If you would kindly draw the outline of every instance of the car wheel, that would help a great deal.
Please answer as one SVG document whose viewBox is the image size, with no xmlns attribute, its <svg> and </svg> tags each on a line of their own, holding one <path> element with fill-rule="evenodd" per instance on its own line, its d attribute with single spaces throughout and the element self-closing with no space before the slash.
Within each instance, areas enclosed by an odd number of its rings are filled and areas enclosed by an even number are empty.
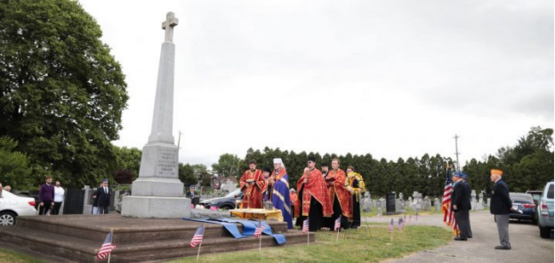
<svg viewBox="0 0 555 263">
<path fill-rule="evenodd" d="M 549 238 L 550 236 L 551 228 L 547 227 L 543 227 L 539 226 L 540 234 L 541 237 L 544 238 Z"/>
<path fill-rule="evenodd" d="M 15 224 L 16 220 L 16 216 L 14 213 L 10 212 L 0 212 L 0 226 L 10 226 Z"/>
<path fill-rule="evenodd" d="M 231 210 L 234 208 L 230 205 L 224 205 L 220 207 L 220 209 L 225 210 Z"/>
</svg>

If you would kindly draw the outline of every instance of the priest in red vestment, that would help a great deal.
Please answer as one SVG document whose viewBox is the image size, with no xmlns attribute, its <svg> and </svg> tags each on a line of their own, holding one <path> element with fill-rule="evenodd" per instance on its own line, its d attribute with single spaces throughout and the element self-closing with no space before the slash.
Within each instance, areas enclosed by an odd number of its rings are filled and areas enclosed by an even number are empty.
<svg viewBox="0 0 555 263">
<path fill-rule="evenodd" d="M 326 187 L 326 183 L 321 172 L 315 168 L 315 157 L 309 157 L 308 166 L 299 180 L 297 184 L 298 199 L 295 206 L 295 214 L 297 217 L 296 225 L 301 226 L 306 218 L 308 217 L 309 221 L 309 231 L 317 231 L 324 226 L 324 218 L 332 217 L 333 211 Z"/>
<path fill-rule="evenodd" d="M 328 173 L 326 177 L 326 181 L 328 189 L 328 194 L 330 198 L 331 205 L 333 209 L 333 215 L 330 219 L 326 220 L 326 226 L 330 228 L 333 232 L 334 229 L 335 221 L 339 216 L 342 216 L 341 221 L 341 226 L 345 229 L 349 228 L 350 225 L 349 220 L 352 216 L 350 205 L 351 205 L 351 194 L 345 187 L 346 173 L 341 169 L 339 169 L 340 162 L 336 157 L 332 161 L 332 170 Z"/>
<path fill-rule="evenodd" d="M 245 171 L 242 176 L 240 180 L 240 188 L 243 193 L 243 197 L 241 205 L 241 208 L 262 208 L 262 197 L 263 199 L 262 191 L 265 187 L 265 182 L 264 177 L 261 170 L 256 169 L 256 163 L 254 160 L 249 162 L 249 170 Z"/>
</svg>

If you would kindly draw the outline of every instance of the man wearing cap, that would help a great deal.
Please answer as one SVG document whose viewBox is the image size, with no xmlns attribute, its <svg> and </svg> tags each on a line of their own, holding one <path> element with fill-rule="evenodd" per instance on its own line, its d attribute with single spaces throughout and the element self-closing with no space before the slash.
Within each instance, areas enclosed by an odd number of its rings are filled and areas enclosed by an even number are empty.
<svg viewBox="0 0 555 263">
<path fill-rule="evenodd" d="M 271 176 L 272 172 L 272 169 L 268 167 L 265 167 L 262 172 L 265 182 L 265 186 L 262 190 L 263 201 L 267 201 L 271 200 L 271 197 L 272 193 L 271 193 L 273 189 L 270 185 Z"/>
<path fill-rule="evenodd" d="M 324 217 L 332 217 L 333 212 L 327 191 L 326 184 L 321 172 L 315 168 L 315 157 L 311 156 L 308 159 L 307 166 L 297 184 L 297 189 L 299 196 L 297 203 L 295 205 L 295 215 L 297 219 L 296 225 L 301 226 L 306 218 L 308 217 L 309 231 L 317 231 L 324 226 Z"/>
<path fill-rule="evenodd" d="M 96 191 L 94 196 L 92 197 L 97 199 L 98 213 L 101 214 L 109 214 L 110 199 L 112 192 L 109 186 L 108 185 L 108 180 L 104 179 L 101 186 Z"/>
<path fill-rule="evenodd" d="M 509 195 L 509 189 L 506 183 L 501 179 L 503 172 L 498 169 L 492 169 L 490 172 L 490 179 L 494 183 L 490 206 L 490 212 L 495 216 L 495 220 L 497 225 L 501 245 L 495 247 L 495 249 L 506 250 L 511 250 L 511 245 L 509 241 L 509 234 L 508 230 L 509 224 L 510 213 L 512 209 L 512 202 Z"/>
<path fill-rule="evenodd" d="M 243 193 L 243 200 L 241 204 L 241 208 L 262 208 L 262 190 L 266 188 L 264 177 L 261 170 L 256 169 L 256 161 L 252 160 L 249 163 L 249 170 L 245 171 L 242 176 L 240 180 L 240 188 Z"/>
<path fill-rule="evenodd" d="M 195 191 L 195 187 L 194 185 L 190 185 L 189 190 L 189 191 L 186 195 L 187 198 L 193 199 L 196 195 Z"/>
<path fill-rule="evenodd" d="M 288 229 L 293 229 L 292 217 L 289 188 L 288 175 L 284 164 L 281 158 L 276 158 L 273 160 L 274 164 L 274 172 L 270 178 L 270 188 L 273 188 L 271 195 L 272 201 L 274 208 L 281 210 L 284 221 L 288 224 Z"/>
<path fill-rule="evenodd" d="M 472 201 L 472 199 L 471 195 L 472 189 L 469 183 L 467 182 L 468 178 L 467 174 L 463 173 L 462 172 L 461 179 L 461 183 L 464 183 L 464 185 L 467 189 L 467 195 L 468 200 Z M 468 238 L 472 238 L 472 232 L 470 220 L 470 216 L 469 218 L 470 213 L 468 213 L 468 219 L 467 217 L 468 227 L 468 231 L 467 236 Z"/>
<path fill-rule="evenodd" d="M 459 236 L 455 237 L 454 240 L 459 241 L 467 241 L 469 231 L 468 230 L 468 225 L 469 211 L 471 208 L 470 197 L 469 199 L 470 194 L 468 192 L 469 188 L 467 188 L 461 178 L 466 175 L 460 172 L 455 172 L 452 177 L 453 184 L 453 191 L 451 195 L 451 203 L 452 209 L 455 213 L 455 219 L 459 229 Z"/>
</svg>

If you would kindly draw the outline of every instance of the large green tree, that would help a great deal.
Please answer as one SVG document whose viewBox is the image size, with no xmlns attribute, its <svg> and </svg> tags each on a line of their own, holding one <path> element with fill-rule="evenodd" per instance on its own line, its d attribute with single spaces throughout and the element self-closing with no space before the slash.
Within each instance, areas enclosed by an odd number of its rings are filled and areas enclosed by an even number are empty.
<svg viewBox="0 0 555 263">
<path fill-rule="evenodd" d="M 95 21 L 76 1 L 64 0 L 46 0 L 42 1 L 22 0 L 1 0 L 0 5 L 0 136 L 8 136 L 18 142 L 16 150 L 27 155 L 34 170 L 34 181 L 40 182 L 44 173 L 59 173 L 70 185 L 79 187 L 85 184 L 97 183 L 101 178 L 112 174 L 117 169 L 116 156 L 112 147 L 111 141 L 118 139 L 118 132 L 121 128 L 121 115 L 128 99 L 123 73 L 119 64 L 110 53 L 109 47 L 101 42 L 102 31 Z"/>
<path fill-rule="evenodd" d="M 220 177 L 236 176 L 240 174 L 240 171 L 243 161 L 236 155 L 225 153 L 227 154 L 222 154 L 219 158 L 218 163 L 212 165 L 213 172 L 217 173 Z"/>
</svg>

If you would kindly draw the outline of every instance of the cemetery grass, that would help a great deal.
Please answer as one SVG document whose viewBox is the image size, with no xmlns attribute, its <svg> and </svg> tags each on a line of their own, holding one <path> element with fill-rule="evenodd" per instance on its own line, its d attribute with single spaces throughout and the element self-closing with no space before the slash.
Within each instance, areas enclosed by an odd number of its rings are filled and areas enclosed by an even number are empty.
<svg viewBox="0 0 555 263">
<path fill-rule="evenodd" d="M 25 262 L 33 263 L 44 262 L 42 261 L 27 255 L 2 248 L 0 248 L 0 262 L 12 262 L 16 263 Z"/>
<path fill-rule="evenodd" d="M 415 226 L 407 225 L 403 231 L 395 230 L 393 234 L 393 242 L 391 242 L 387 224 L 376 224 L 369 227 L 364 226 L 356 230 L 348 230 L 345 238 L 345 233 L 340 233 L 338 242 L 336 242 L 336 232 L 323 230 L 318 232 L 316 237 L 317 243 L 311 243 L 309 247 L 305 244 L 299 244 L 280 248 L 278 247 L 263 248 L 261 256 L 257 250 L 252 250 L 205 255 L 201 254 L 199 262 L 328 262 L 378 262 L 386 259 L 397 258 L 425 249 L 430 249 L 445 245 L 452 239 L 452 233 L 444 228 L 432 226 Z M 171 262 L 176 263 L 196 261 L 196 255 Z"/>
<path fill-rule="evenodd" d="M 436 208 L 432 206 L 430 211 L 424 211 L 422 210 L 418 212 L 419 216 L 426 215 L 443 214 L 443 212 L 440 207 L 439 211 L 434 209 Z M 363 212 L 362 215 L 364 217 L 376 217 L 377 215 L 377 211 L 374 207 L 371 212 Z M 416 211 L 412 209 L 408 208 L 410 209 L 406 209 L 407 218 L 410 215 L 414 216 L 416 215 Z M 392 215 L 390 216 L 396 218 L 403 214 L 400 214 L 398 215 Z M 383 212 L 383 217 L 388 217 L 388 215 L 385 215 L 385 212 Z"/>
</svg>

